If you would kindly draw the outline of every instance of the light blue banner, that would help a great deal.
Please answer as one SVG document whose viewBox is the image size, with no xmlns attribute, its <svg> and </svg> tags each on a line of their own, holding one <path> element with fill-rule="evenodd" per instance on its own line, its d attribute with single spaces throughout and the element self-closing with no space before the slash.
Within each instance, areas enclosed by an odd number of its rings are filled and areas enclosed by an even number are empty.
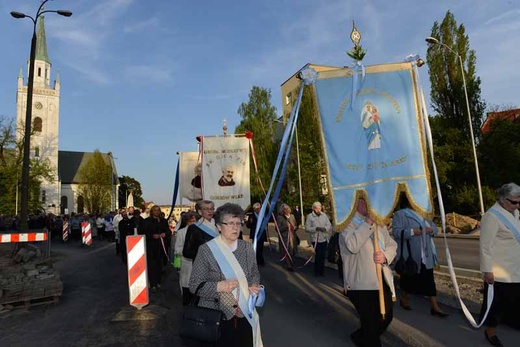
<svg viewBox="0 0 520 347">
<path fill-rule="evenodd" d="M 426 165 L 422 126 L 414 83 L 412 67 L 410 63 L 404 63 L 367 67 L 363 87 L 358 93 L 351 109 L 350 102 L 352 95 L 352 78 L 351 68 L 319 73 L 315 86 L 325 146 L 329 184 L 332 190 L 333 205 L 336 224 L 342 225 L 353 216 L 357 193 L 367 197 L 369 207 L 374 216 L 382 220 L 388 219 L 393 211 L 400 191 L 407 192 L 412 203 L 420 212 L 428 214 L 432 212 L 430 189 Z"/>
</svg>

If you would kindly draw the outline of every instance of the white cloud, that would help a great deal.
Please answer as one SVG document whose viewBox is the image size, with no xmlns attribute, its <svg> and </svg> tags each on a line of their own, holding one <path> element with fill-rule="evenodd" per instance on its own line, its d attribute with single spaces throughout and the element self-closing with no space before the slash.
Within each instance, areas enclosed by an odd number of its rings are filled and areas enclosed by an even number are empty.
<svg viewBox="0 0 520 347">
<path fill-rule="evenodd" d="M 147 20 L 131 24 L 124 27 L 124 32 L 127 33 L 132 33 L 141 31 L 147 28 L 155 28 L 159 26 L 159 19 L 156 17 L 152 17 L 148 19 Z"/>
</svg>

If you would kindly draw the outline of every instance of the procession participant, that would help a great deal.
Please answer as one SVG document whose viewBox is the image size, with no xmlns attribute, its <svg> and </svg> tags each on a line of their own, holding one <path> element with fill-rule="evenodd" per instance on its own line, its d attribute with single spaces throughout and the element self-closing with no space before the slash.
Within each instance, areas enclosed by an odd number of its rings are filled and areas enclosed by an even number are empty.
<svg viewBox="0 0 520 347">
<path fill-rule="evenodd" d="M 310 236 L 311 244 L 315 249 L 314 276 L 324 276 L 325 262 L 327 247 L 327 245 L 332 233 L 332 226 L 328 216 L 322 212 L 322 206 L 320 202 L 314 202 L 312 206 L 313 213 L 312 211 L 306 218 L 305 230 Z"/>
<path fill-rule="evenodd" d="M 348 297 L 354 305 L 360 317 L 361 328 L 349 335 L 356 346 L 362 346 L 366 347 L 381 346 L 380 336 L 386 329 L 393 318 L 393 303 L 392 299 L 395 295 L 392 271 L 389 266 L 396 254 L 397 244 L 390 236 L 386 227 L 377 225 L 368 215 L 367 203 L 362 197 L 357 200 L 356 212 L 352 221 L 340 235 L 340 246 L 343 263 L 344 275 L 344 288 Z M 380 264 L 383 274 L 383 287 L 386 313 L 383 320 L 381 316 L 379 302 L 379 287 L 375 264 Z M 376 252 L 374 247 L 373 234 L 377 230 L 378 234 L 380 250 Z"/>
<path fill-rule="evenodd" d="M 406 274 L 404 273 L 400 275 L 400 285 L 401 293 L 400 306 L 406 310 L 411 310 L 410 299 L 410 294 L 414 294 L 428 297 L 430 305 L 430 314 L 441 318 L 449 316 L 441 310 L 437 302 L 436 293 L 436 287 L 434 279 L 434 266 L 438 264 L 435 246 L 432 239 L 438 234 L 438 228 L 433 222 L 422 217 L 412 210 L 408 199 L 403 193 L 400 197 L 400 209 L 393 214 L 392 227 L 394 238 L 398 245 L 397 260 L 403 252 L 404 259 L 408 259 L 410 255 L 417 265 L 418 273 L 414 274 Z M 411 254 L 408 254 L 408 250 L 407 243 L 409 243 Z M 400 248 L 402 243 L 404 249 Z"/>
<path fill-rule="evenodd" d="M 207 200 L 202 200 L 196 203 L 195 208 L 197 212 L 201 217 L 198 222 L 189 226 L 187 230 L 182 254 L 186 258 L 193 260 L 196 257 L 198 249 L 201 245 L 212 239 L 218 235 L 217 227 L 213 218 L 214 212 L 215 210 L 213 201 Z"/>
<path fill-rule="evenodd" d="M 118 225 L 119 231 L 119 236 L 120 252 L 123 263 L 127 264 L 127 258 L 126 237 L 129 235 L 133 235 L 135 225 L 134 220 L 129 218 L 127 211 L 122 211 L 122 218 Z"/>
<path fill-rule="evenodd" d="M 218 208 L 215 215 L 217 226 L 221 234 L 217 237 L 201 246 L 193 264 L 192 273 L 189 284 L 190 292 L 197 293 L 200 298 L 198 305 L 222 311 L 224 318 L 221 324 L 221 335 L 215 346 L 219 347 L 263 347 L 260 330 L 259 318 L 254 306 L 250 308 L 248 302 L 250 295 L 261 293 L 260 277 L 252 245 L 248 242 L 238 239 L 239 232 L 243 225 L 244 212 L 238 204 L 227 203 Z"/>
<path fill-rule="evenodd" d="M 197 213 L 194 211 L 190 211 L 183 214 L 181 220 L 180 227 L 176 234 L 176 238 L 174 250 L 175 255 L 182 255 L 183 248 L 185 243 L 185 239 L 188 227 L 193 224 L 197 221 L 198 217 Z M 192 260 L 184 257 L 181 258 L 181 263 L 179 280 L 183 297 L 183 305 L 187 305 L 191 302 L 192 296 L 189 290 L 189 280 L 191 275 L 192 267 Z"/>
<path fill-rule="evenodd" d="M 250 238 L 252 242 L 253 242 L 258 221 L 259 214 L 261 209 L 261 204 L 257 202 L 253 204 L 253 213 L 248 219 L 246 225 L 250 230 Z M 267 240 L 267 234 L 266 230 L 264 230 L 257 242 L 256 255 L 257 263 L 260 267 L 265 265 L 264 255 L 263 254 L 264 244 Z"/>
<path fill-rule="evenodd" d="M 151 210 L 149 218 L 145 219 L 143 225 L 144 234 L 146 235 L 147 263 L 147 268 L 150 285 L 153 293 L 158 290 L 156 289 L 161 287 L 161 277 L 164 254 L 163 244 L 169 232 L 169 228 L 166 220 L 160 216 L 161 210 L 158 205 L 154 205 Z"/>
<path fill-rule="evenodd" d="M 520 186 L 514 183 L 509 183 L 503 185 L 498 191 L 498 200 L 482 217 L 480 240 L 480 269 L 484 276 L 485 286 L 481 316 L 483 316 L 487 303 L 487 296 L 488 286 L 492 283 L 494 290 L 494 298 L 489 312 L 485 322 L 485 337 L 492 346 L 503 346 L 497 335 L 496 328 L 501 321 L 508 320 L 516 326 L 520 323 L 518 312 L 520 308 L 520 222 L 519 218 L 520 198 Z"/>
<path fill-rule="evenodd" d="M 294 215 L 291 212 L 290 206 L 284 203 L 280 206 L 279 213 L 277 220 L 278 227 L 280 232 L 279 249 L 281 256 L 285 258 L 286 265 L 288 271 L 292 272 L 294 271 L 292 258 L 297 254 L 298 246 L 296 232 L 298 228 Z M 284 243 L 287 249 L 287 251 L 284 247 Z"/>
<path fill-rule="evenodd" d="M 119 226 L 119 222 L 123 219 L 122 214 L 127 212 L 125 208 L 121 208 L 115 216 L 114 216 L 112 224 L 114 229 L 115 238 L 116 244 L 116 255 L 119 255 L 121 251 L 120 248 L 120 243 Z"/>
<path fill-rule="evenodd" d="M 113 219 L 114 217 L 112 212 L 110 212 L 110 213 L 106 215 L 104 219 L 105 231 L 106 236 L 108 240 L 108 241 L 113 242 L 115 241 L 115 237 L 113 223 Z"/>
<path fill-rule="evenodd" d="M 98 214 L 96 220 L 96 226 L 98 231 L 98 235 L 101 240 L 105 239 L 106 238 L 105 231 L 104 217 L 100 214 Z"/>
</svg>

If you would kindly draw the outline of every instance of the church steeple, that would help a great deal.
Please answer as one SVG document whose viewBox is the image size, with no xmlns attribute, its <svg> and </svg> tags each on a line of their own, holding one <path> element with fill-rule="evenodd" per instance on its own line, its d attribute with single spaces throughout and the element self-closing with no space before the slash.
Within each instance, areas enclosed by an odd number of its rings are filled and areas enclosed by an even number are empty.
<svg viewBox="0 0 520 347">
<path fill-rule="evenodd" d="M 51 64 L 50 60 L 48 56 L 46 38 L 44 22 L 44 16 L 41 16 L 39 20 L 37 31 L 37 41 L 35 59 L 38 60 L 46 62 L 50 64 Z"/>
</svg>

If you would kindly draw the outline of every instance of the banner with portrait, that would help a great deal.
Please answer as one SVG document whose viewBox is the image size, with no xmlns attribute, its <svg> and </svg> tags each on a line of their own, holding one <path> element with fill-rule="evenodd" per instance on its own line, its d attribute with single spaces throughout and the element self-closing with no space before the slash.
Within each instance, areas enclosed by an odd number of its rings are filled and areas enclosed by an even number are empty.
<svg viewBox="0 0 520 347">
<path fill-rule="evenodd" d="M 431 190 L 427 165 L 423 125 L 415 82 L 414 71 L 410 63 L 398 63 L 366 67 L 364 79 L 360 72 L 353 82 L 353 70 L 345 68 L 326 72 L 320 72 L 314 85 L 318 106 L 327 166 L 328 180 L 336 224 L 343 227 L 354 216 L 357 197 L 365 197 L 372 216 L 381 221 L 388 221 L 396 205 L 400 193 L 405 192 L 415 211 L 424 215 L 430 215 L 432 211 Z"/>
<path fill-rule="evenodd" d="M 186 198 L 193 202 L 198 201 L 202 199 L 202 179 L 201 175 L 202 171 L 202 160 L 198 152 L 179 152 L 179 193 L 181 198 Z"/>
<path fill-rule="evenodd" d="M 228 135 L 226 136 L 202 137 L 201 145 L 202 149 L 203 198 L 214 202 L 216 207 L 224 204 L 230 202 L 238 204 L 244 209 L 248 207 L 250 203 L 250 181 L 249 158 L 249 140 L 243 136 Z"/>
</svg>

